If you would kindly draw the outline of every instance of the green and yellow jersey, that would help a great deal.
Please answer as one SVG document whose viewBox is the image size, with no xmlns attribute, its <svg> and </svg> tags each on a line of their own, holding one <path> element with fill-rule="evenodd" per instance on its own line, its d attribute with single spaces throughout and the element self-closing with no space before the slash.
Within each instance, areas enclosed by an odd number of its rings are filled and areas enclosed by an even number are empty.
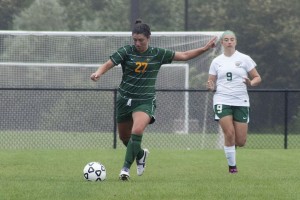
<svg viewBox="0 0 300 200">
<path fill-rule="evenodd" d="M 145 52 L 141 53 L 137 51 L 134 45 L 128 45 L 118 49 L 110 58 L 115 65 L 121 65 L 123 74 L 121 82 L 119 86 L 119 91 L 120 95 L 124 98 L 139 99 L 150 99 L 155 97 L 155 85 L 158 73 L 160 69 L 161 65 L 171 63 L 174 57 L 175 53 L 174 51 L 161 48 L 149 47 Z"/>
</svg>

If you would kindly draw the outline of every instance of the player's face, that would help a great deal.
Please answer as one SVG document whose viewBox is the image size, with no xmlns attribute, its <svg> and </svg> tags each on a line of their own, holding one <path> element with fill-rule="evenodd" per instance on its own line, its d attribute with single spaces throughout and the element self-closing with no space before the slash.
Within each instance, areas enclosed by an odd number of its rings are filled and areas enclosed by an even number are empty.
<svg viewBox="0 0 300 200">
<path fill-rule="evenodd" d="M 145 36 L 146 35 L 140 34 L 134 34 L 132 35 L 134 43 L 134 44 L 137 50 L 142 53 L 143 52 L 145 52 L 148 48 L 149 40 L 150 39 Z"/>
<path fill-rule="evenodd" d="M 234 35 L 228 34 L 229 35 L 225 35 L 222 40 L 222 44 L 224 48 L 235 48 L 236 44 L 236 39 Z"/>
</svg>

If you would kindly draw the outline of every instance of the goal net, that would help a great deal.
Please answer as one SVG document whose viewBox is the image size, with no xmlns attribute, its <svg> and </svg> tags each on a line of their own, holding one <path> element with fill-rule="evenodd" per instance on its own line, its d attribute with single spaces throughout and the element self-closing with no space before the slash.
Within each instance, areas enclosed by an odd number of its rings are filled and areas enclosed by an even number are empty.
<svg viewBox="0 0 300 200">
<path fill-rule="evenodd" d="M 90 80 L 90 76 L 100 65 L 108 60 L 110 55 L 120 47 L 132 43 L 131 32 L 41 32 L 19 31 L 0 31 L 0 87 L 4 103 L 0 108 L 2 113 L 0 129 L 4 131 L 8 130 L 21 131 L 59 131 L 82 132 L 110 132 L 114 130 L 113 117 L 114 106 L 113 101 L 113 90 L 118 87 L 122 76 L 120 66 L 115 67 L 109 71 L 96 83 Z M 158 108 L 156 113 L 158 120 L 153 126 L 149 126 L 148 131 L 155 133 L 202 133 L 217 132 L 216 124 L 207 123 L 203 124 L 203 119 L 211 109 L 197 102 L 207 99 L 204 93 L 199 97 L 195 97 L 186 91 L 191 87 L 190 79 L 208 72 L 208 68 L 212 59 L 221 53 L 221 46 L 217 45 L 214 49 L 186 62 L 174 62 L 161 68 L 156 84 L 158 104 Z M 220 37 L 221 32 L 152 32 L 150 46 L 170 49 L 176 51 L 184 51 L 204 46 L 209 39 L 214 36 Z M 94 90 L 102 90 L 96 94 Z M 173 90 L 168 92 L 162 90 Z"/>
<path fill-rule="evenodd" d="M 115 88 L 119 84 L 120 78 L 120 71 L 117 67 L 109 72 L 100 84 L 93 84 L 88 77 L 103 63 L 109 59 L 109 56 L 122 46 L 132 43 L 131 33 L 127 32 L 46 32 L 0 31 L 0 58 L 1 74 L 0 87 L 11 87 L 68 88 Z M 172 33 L 164 32 L 154 32 L 151 36 L 150 46 L 165 48 L 177 51 L 184 51 L 203 46 L 213 36 L 220 36 L 220 32 L 176 32 Z M 185 74 L 177 68 L 168 68 L 168 71 L 162 70 L 160 72 L 165 74 L 157 83 L 157 89 L 184 89 L 185 82 L 180 80 L 184 79 Z M 207 73 L 207 69 L 212 58 L 220 53 L 220 46 L 202 56 L 191 60 L 187 62 L 190 68 L 196 68 L 199 73 Z M 172 74 L 173 78 L 168 77 Z M 16 75 L 19 75 L 16 80 Z"/>
</svg>

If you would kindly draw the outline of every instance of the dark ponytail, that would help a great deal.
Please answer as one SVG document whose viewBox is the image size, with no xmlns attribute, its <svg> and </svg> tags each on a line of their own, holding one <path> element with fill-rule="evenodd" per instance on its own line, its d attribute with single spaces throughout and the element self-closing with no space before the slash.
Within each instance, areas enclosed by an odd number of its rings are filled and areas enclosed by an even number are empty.
<svg viewBox="0 0 300 200">
<path fill-rule="evenodd" d="M 136 24 L 142 23 L 142 20 L 141 19 L 137 19 L 135 23 Z"/>
<path fill-rule="evenodd" d="M 144 23 L 143 23 L 141 19 L 137 19 L 132 30 L 132 34 L 142 34 L 146 36 L 148 38 L 150 37 L 151 33 L 151 31 L 149 25 L 148 25 Z"/>
</svg>

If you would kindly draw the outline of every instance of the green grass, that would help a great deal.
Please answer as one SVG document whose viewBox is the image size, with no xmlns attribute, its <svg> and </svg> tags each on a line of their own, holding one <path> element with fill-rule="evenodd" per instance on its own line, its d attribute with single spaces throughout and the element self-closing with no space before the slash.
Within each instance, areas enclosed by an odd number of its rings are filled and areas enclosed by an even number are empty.
<svg viewBox="0 0 300 200">
<path fill-rule="evenodd" d="M 235 175 L 228 174 L 224 152 L 220 150 L 164 150 L 152 149 L 149 157 L 145 174 L 139 178 L 136 174 L 136 167 L 132 166 L 130 182 L 122 182 L 118 180 L 118 174 L 124 158 L 124 149 L 112 150 L 88 149 L 80 150 L 0 150 L 0 200 L 86 200 L 103 199 L 107 200 L 114 199 L 120 200 L 125 199 L 136 200 L 140 199 L 145 200 L 195 200 L 199 199 L 220 200 L 224 199 L 237 200 L 264 200 L 268 199 L 277 200 L 300 200 L 300 175 L 299 171 L 300 161 L 300 150 L 290 150 L 277 149 L 267 150 L 237 149 L 237 158 L 239 173 Z M 107 169 L 107 179 L 103 182 L 88 182 L 83 179 L 82 171 L 85 164 L 91 161 L 101 161 Z"/>
</svg>

